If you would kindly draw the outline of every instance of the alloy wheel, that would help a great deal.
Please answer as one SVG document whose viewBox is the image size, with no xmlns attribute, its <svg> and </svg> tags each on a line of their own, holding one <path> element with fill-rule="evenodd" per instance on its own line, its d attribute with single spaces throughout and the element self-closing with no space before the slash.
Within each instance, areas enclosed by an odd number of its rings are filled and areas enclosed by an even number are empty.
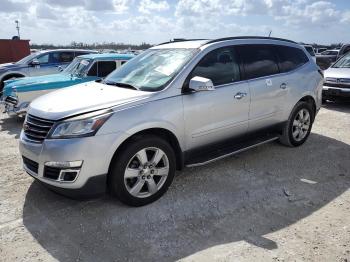
<svg viewBox="0 0 350 262">
<path fill-rule="evenodd" d="M 124 172 L 124 181 L 126 188 L 129 193 L 135 197 L 142 198 L 148 197 L 158 192 L 165 182 L 169 173 L 169 161 L 167 156 L 161 149 L 154 147 L 149 147 L 140 150 L 131 158 Z"/>
</svg>

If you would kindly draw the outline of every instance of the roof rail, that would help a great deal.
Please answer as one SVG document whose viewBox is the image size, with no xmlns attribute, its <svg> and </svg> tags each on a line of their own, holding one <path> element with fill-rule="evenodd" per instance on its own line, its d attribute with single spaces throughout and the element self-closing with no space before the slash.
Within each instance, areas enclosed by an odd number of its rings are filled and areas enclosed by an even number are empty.
<svg viewBox="0 0 350 262">
<path fill-rule="evenodd" d="M 291 40 L 280 38 L 271 37 L 261 36 L 238 36 L 234 37 L 230 37 L 222 38 L 211 40 L 204 44 L 208 44 L 223 41 L 230 40 L 247 39 L 263 39 L 283 41 L 297 44 L 297 43 Z"/>
<path fill-rule="evenodd" d="M 193 39 L 177 38 L 173 38 L 175 39 L 165 42 L 155 45 L 156 46 L 162 45 L 170 43 L 180 42 L 193 41 L 206 40 L 210 41 L 207 39 Z"/>
</svg>

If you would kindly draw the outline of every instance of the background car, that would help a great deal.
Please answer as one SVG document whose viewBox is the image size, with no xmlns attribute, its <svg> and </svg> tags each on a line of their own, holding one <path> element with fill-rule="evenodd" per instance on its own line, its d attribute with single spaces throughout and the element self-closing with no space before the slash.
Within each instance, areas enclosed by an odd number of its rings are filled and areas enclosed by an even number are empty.
<svg viewBox="0 0 350 262">
<path fill-rule="evenodd" d="M 316 56 L 316 61 L 320 68 L 323 69 L 327 69 L 331 64 L 337 60 L 339 54 L 339 50 L 338 50 L 332 49 L 334 50 L 328 50 L 324 51 L 320 54 Z"/>
<path fill-rule="evenodd" d="M 323 101 L 329 100 L 342 99 L 350 99 L 350 53 L 348 53 L 337 61 L 337 62 L 324 72 L 325 76 L 325 81 L 323 87 Z"/>
<path fill-rule="evenodd" d="M 4 85 L 4 81 L 9 79 L 30 76 L 34 76 L 52 74 L 58 72 L 64 68 L 77 56 L 92 53 L 98 53 L 95 51 L 90 50 L 70 49 L 59 49 L 55 50 L 48 50 L 35 52 L 28 56 L 14 63 L 0 64 L 0 93 L 2 90 Z"/>
<path fill-rule="evenodd" d="M 73 62 L 60 73 L 50 75 L 24 78 L 5 81 L 5 85 L 3 95 L 2 102 L 5 108 L 5 112 L 9 113 L 24 114 L 29 103 L 36 98 L 42 95 L 53 91 L 62 88 L 85 82 L 92 81 L 106 77 L 110 73 L 135 56 L 131 54 L 111 54 L 106 53 L 102 54 L 91 54 L 79 56 L 73 60 Z"/>
</svg>

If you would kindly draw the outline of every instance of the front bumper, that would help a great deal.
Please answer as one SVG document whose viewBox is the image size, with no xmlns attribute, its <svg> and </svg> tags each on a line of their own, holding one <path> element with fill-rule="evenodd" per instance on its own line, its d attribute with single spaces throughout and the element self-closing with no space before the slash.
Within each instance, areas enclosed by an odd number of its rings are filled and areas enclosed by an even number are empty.
<svg viewBox="0 0 350 262">
<path fill-rule="evenodd" d="M 11 116 L 15 115 L 20 116 L 24 115 L 27 113 L 28 105 L 29 107 L 29 102 L 23 102 L 19 104 L 18 103 L 17 99 L 12 97 L 6 97 L 6 98 L 0 101 L 0 108 L 3 113 L 6 113 Z"/>
<path fill-rule="evenodd" d="M 350 86 L 349 88 L 331 87 L 327 86 L 323 86 L 322 95 L 322 96 L 324 99 L 331 98 L 350 98 Z"/>
<path fill-rule="evenodd" d="M 109 168 L 110 162 L 118 145 L 123 133 L 114 133 L 103 135 L 98 135 L 90 137 L 66 139 L 46 139 L 41 143 L 35 143 L 27 141 L 23 130 L 20 136 L 19 148 L 21 154 L 24 159 L 23 166 L 27 173 L 48 187 L 59 193 L 72 197 L 81 197 L 92 196 L 104 193 L 106 190 L 106 179 Z M 74 169 L 78 171 L 76 177 L 71 181 L 64 181 L 60 179 L 53 179 L 48 176 L 48 162 L 76 162 L 81 160 L 82 166 Z"/>
</svg>

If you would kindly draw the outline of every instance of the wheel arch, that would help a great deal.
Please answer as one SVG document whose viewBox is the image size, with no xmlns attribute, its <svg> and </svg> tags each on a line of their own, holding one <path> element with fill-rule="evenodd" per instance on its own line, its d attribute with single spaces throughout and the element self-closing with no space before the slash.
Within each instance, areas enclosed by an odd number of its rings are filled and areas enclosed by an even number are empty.
<svg viewBox="0 0 350 262">
<path fill-rule="evenodd" d="M 313 110 L 313 118 L 312 120 L 314 121 L 317 111 L 316 102 L 314 98 L 310 95 L 307 95 L 303 97 L 297 102 L 305 102 L 311 105 Z"/>
<path fill-rule="evenodd" d="M 23 73 L 19 72 L 9 72 L 7 73 L 1 77 L 0 82 L 0 87 L 3 88 L 4 86 L 4 81 L 8 80 L 13 77 L 25 77 L 27 76 Z"/>
<path fill-rule="evenodd" d="M 128 137 L 119 145 L 110 161 L 108 171 L 109 175 L 112 167 L 112 163 L 118 158 L 118 156 L 123 150 L 127 145 L 127 144 L 136 139 L 138 139 L 143 136 L 151 135 L 155 136 L 160 137 L 167 141 L 174 150 L 176 158 L 176 168 L 177 170 L 181 170 L 184 166 L 184 161 L 183 152 L 181 148 L 180 144 L 177 138 L 174 133 L 167 129 L 163 128 L 149 128 L 137 132 Z"/>
</svg>

